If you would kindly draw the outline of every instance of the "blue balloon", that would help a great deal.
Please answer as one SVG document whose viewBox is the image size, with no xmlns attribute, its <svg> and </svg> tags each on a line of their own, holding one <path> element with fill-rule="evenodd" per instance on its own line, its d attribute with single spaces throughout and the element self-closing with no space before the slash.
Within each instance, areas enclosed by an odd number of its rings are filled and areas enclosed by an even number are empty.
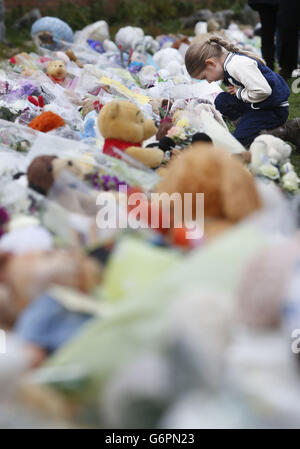
<svg viewBox="0 0 300 449">
<path fill-rule="evenodd" d="M 72 30 L 69 25 L 65 22 L 55 17 L 42 17 L 33 23 L 31 30 L 31 35 L 33 38 L 35 34 L 42 32 L 49 32 L 56 39 L 65 41 L 73 43 L 74 41 L 74 35 Z"/>
</svg>

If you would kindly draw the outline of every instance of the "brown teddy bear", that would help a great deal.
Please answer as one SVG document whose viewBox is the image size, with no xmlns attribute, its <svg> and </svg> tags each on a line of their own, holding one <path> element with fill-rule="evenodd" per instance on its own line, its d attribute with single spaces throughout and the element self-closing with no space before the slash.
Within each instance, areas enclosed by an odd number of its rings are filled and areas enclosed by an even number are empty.
<svg viewBox="0 0 300 449">
<path fill-rule="evenodd" d="M 56 156 L 45 155 L 36 157 L 29 166 L 27 172 L 28 183 L 30 188 L 44 195 L 47 195 L 51 189 L 55 181 L 62 171 L 66 171 L 77 177 L 78 179 L 83 180 L 87 174 L 80 163 L 76 160 L 64 158 L 59 158 Z M 80 190 L 63 180 L 63 188 L 59 187 L 55 192 L 55 199 L 59 204 L 59 205 L 72 212 L 89 216 L 95 216 L 98 211 L 96 200 L 97 195 L 99 192 L 86 193 Z"/>
<path fill-rule="evenodd" d="M 261 207 L 261 202 L 252 177 L 237 158 L 232 157 L 227 151 L 207 144 L 195 143 L 175 158 L 171 160 L 167 167 L 159 170 L 162 179 L 157 188 L 158 192 L 165 192 L 169 194 L 180 192 L 184 204 L 184 193 L 193 193 L 193 218 L 195 218 L 195 193 L 204 193 L 204 211 L 205 237 L 211 237 L 227 229 Z"/>
<path fill-rule="evenodd" d="M 173 43 L 171 48 L 174 48 L 178 50 L 183 43 L 188 45 L 192 44 L 191 43 L 188 37 L 186 36 L 181 37 L 183 38 L 178 39 Z"/>
<path fill-rule="evenodd" d="M 103 107 L 100 112 L 98 118 L 98 125 L 101 133 L 105 140 L 103 151 L 104 154 L 119 158 L 119 156 L 114 150 L 115 147 L 138 160 L 148 167 L 155 168 L 160 165 L 164 157 L 164 152 L 157 148 L 141 148 L 142 142 L 155 135 L 157 130 L 152 120 L 146 120 L 141 111 L 135 104 L 129 101 L 120 101 L 114 100 Z"/>
<path fill-rule="evenodd" d="M 57 83 L 61 85 L 64 85 L 67 75 L 67 71 L 65 65 L 65 63 L 61 60 L 57 60 L 49 62 L 47 69 L 47 74 L 53 82 Z"/>
<path fill-rule="evenodd" d="M 77 58 L 73 51 L 69 49 L 69 50 L 66 51 L 66 54 L 70 60 L 70 61 L 75 62 L 75 63 L 79 68 L 83 68 L 84 66 Z"/>
<path fill-rule="evenodd" d="M 79 163 L 75 160 L 64 158 L 59 158 L 56 156 L 44 155 L 46 156 L 39 156 L 34 159 L 29 166 L 27 171 L 27 175 L 29 186 L 40 193 L 47 195 L 53 184 L 55 180 L 62 170 L 66 170 L 70 172 L 79 178 L 83 179 L 84 175 L 83 171 Z"/>
</svg>

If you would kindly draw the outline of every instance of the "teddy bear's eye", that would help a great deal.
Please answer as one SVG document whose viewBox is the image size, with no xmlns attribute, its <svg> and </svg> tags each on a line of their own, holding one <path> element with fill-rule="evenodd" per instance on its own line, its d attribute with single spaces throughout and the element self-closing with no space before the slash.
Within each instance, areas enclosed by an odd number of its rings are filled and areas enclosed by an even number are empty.
<svg viewBox="0 0 300 449">
<path fill-rule="evenodd" d="M 52 167 L 50 166 L 48 166 L 47 169 L 48 172 L 52 172 Z"/>
<path fill-rule="evenodd" d="M 68 165 L 71 166 L 73 166 L 73 162 L 72 161 L 68 161 Z"/>
</svg>

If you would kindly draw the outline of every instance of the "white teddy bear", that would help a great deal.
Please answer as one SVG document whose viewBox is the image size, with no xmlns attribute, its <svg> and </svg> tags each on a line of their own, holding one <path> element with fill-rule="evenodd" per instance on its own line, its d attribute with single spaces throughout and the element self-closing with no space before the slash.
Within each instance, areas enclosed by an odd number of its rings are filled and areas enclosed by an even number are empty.
<svg viewBox="0 0 300 449">
<path fill-rule="evenodd" d="M 154 54 L 153 58 L 156 64 L 162 69 L 167 70 L 168 74 L 173 75 L 173 76 L 181 73 L 181 70 L 183 66 L 183 58 L 180 53 L 176 49 L 170 48 L 166 48 L 161 50 Z"/>
<path fill-rule="evenodd" d="M 291 146 L 279 138 L 269 135 L 264 134 L 257 137 L 253 142 L 250 147 L 251 157 L 251 166 L 255 173 L 258 171 L 260 167 L 268 162 L 274 165 L 282 165 L 289 161 L 289 159 L 291 152 Z"/>
<path fill-rule="evenodd" d="M 283 188 L 291 192 L 297 191 L 299 187 L 299 179 L 294 169 L 293 165 L 288 161 L 291 153 L 291 146 L 279 138 L 269 135 L 259 135 L 250 146 L 251 158 L 251 163 L 250 170 L 256 175 L 264 176 L 273 180 L 280 180 Z"/>
<path fill-rule="evenodd" d="M 125 51 L 129 51 L 131 49 L 135 48 L 135 47 L 138 42 L 143 40 L 144 36 L 144 32 L 141 28 L 137 27 L 128 26 L 120 28 L 115 37 L 115 41 L 118 46 L 122 46 L 122 47 Z"/>
<path fill-rule="evenodd" d="M 102 42 L 104 42 L 104 40 L 108 40 L 110 38 L 109 27 L 106 21 L 102 20 L 101 20 L 87 26 L 80 31 L 76 33 L 75 38 L 75 42 L 79 44 L 87 43 L 85 42 L 89 39 L 90 39 Z"/>
</svg>

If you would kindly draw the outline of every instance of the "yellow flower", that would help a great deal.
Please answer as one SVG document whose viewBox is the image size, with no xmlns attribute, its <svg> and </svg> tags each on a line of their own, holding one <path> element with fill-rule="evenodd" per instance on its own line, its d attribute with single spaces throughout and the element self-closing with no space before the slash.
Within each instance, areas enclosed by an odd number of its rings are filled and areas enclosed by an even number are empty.
<svg viewBox="0 0 300 449">
<path fill-rule="evenodd" d="M 180 127 L 185 128 L 183 127 L 188 127 L 190 126 L 188 120 L 184 117 L 182 118 L 176 123 L 176 127 Z"/>
</svg>

